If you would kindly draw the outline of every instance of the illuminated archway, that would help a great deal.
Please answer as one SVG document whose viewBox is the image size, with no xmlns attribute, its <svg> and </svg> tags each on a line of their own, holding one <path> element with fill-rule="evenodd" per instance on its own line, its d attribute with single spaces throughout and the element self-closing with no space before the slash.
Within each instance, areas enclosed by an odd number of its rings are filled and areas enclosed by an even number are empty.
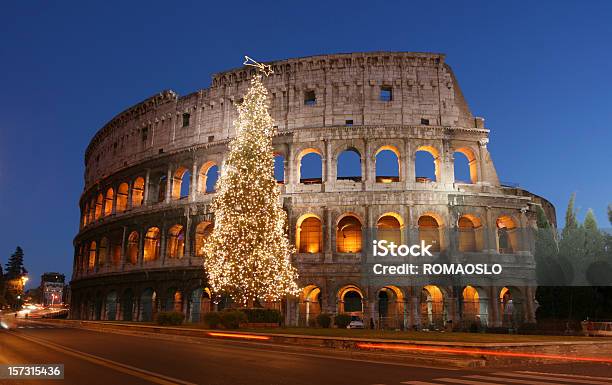
<svg viewBox="0 0 612 385">
<path fill-rule="evenodd" d="M 298 154 L 297 163 L 299 166 L 297 170 L 297 179 L 300 183 L 307 184 L 318 184 L 322 183 L 323 168 L 322 155 L 319 150 L 312 148 L 308 148 L 303 150 Z"/>
<path fill-rule="evenodd" d="M 88 253 L 89 255 L 88 260 L 89 258 L 88 269 L 89 271 L 93 271 L 95 266 L 97 249 L 97 243 L 93 240 L 89 245 L 89 249 Z"/>
<path fill-rule="evenodd" d="M 95 220 L 97 220 L 101 218 L 102 214 L 104 198 L 102 194 L 100 193 L 97 197 L 95 205 Z"/>
<path fill-rule="evenodd" d="M 514 221 L 510 216 L 506 215 L 499 216 L 496 221 L 497 235 L 497 249 L 500 254 L 511 254 L 517 252 L 518 240 L 518 234 L 517 227 Z"/>
<path fill-rule="evenodd" d="M 351 147 L 343 151 L 338 155 L 336 167 L 336 180 L 350 180 L 356 182 L 362 181 L 361 168 L 361 156 L 360 152 L 356 149 Z"/>
<path fill-rule="evenodd" d="M 145 182 L 143 178 L 141 177 L 137 177 L 139 178 L 136 178 L 133 184 L 132 191 L 132 206 L 135 207 L 139 207 L 142 205 L 144 197 L 144 186 Z"/>
<path fill-rule="evenodd" d="M 377 224 L 377 237 L 376 237 L 378 241 L 385 240 L 390 243 L 390 242 L 394 242 L 397 246 L 402 244 L 402 229 L 403 227 L 401 218 L 398 214 L 394 213 L 385 213 L 378 219 Z"/>
<path fill-rule="evenodd" d="M 153 261 L 158 259 L 160 255 L 160 251 L 161 235 L 159 228 L 155 227 L 152 227 L 147 230 L 145 237 L 144 242 L 143 258 L 144 262 L 148 262 Z"/>
<path fill-rule="evenodd" d="M 456 149 L 454 155 L 454 178 L 456 183 L 477 183 L 478 179 L 478 163 L 472 150 L 467 147 Z"/>
<path fill-rule="evenodd" d="M 116 211 L 117 213 L 121 213 L 125 211 L 127 209 L 128 193 L 129 188 L 128 184 L 124 182 L 119 185 L 117 193 L 116 206 Z"/>
<path fill-rule="evenodd" d="M 321 221 L 315 214 L 305 214 L 298 219 L 296 227 L 296 245 L 299 253 L 319 253 L 322 249 L 322 226 Z"/>
<path fill-rule="evenodd" d="M 438 329 L 444 327 L 444 297 L 443 293 L 439 287 L 434 285 L 425 285 L 421 292 L 420 304 L 421 308 L 421 318 L 422 326 L 427 329 Z"/>
<path fill-rule="evenodd" d="M 482 227 L 479 219 L 473 215 L 465 214 L 460 217 L 457 222 L 458 234 L 458 249 L 462 252 L 473 252 L 482 250 L 483 246 L 482 233 Z"/>
<path fill-rule="evenodd" d="M 400 159 L 400 151 L 394 146 L 386 145 L 379 148 L 375 153 L 375 161 L 376 183 L 387 183 L 398 182 L 400 179 L 401 166 Z"/>
<path fill-rule="evenodd" d="M 203 193 L 211 193 L 215 192 L 215 187 L 218 179 L 219 173 L 219 169 L 216 163 L 211 161 L 208 161 L 201 166 L 199 172 L 198 192 Z"/>
<path fill-rule="evenodd" d="M 342 288 L 338 291 L 339 306 L 338 311 L 340 313 L 360 313 L 356 315 L 361 315 L 363 312 L 363 299 L 364 297 L 362 291 L 357 286 L 349 285 Z"/>
<path fill-rule="evenodd" d="M 191 174 L 186 167 L 179 167 L 175 172 L 173 177 L 172 184 L 172 200 L 178 200 L 189 196 L 191 179 Z"/>
<path fill-rule="evenodd" d="M 415 155 L 415 173 L 417 182 L 440 181 L 440 157 L 439 152 L 435 147 L 429 146 L 421 146 L 417 148 Z"/>
<path fill-rule="evenodd" d="M 357 217 L 349 214 L 342 217 L 338 223 L 336 235 L 336 251 L 342 253 L 359 253 L 362 249 L 362 227 L 361 223 Z"/>
<path fill-rule="evenodd" d="M 390 285 L 380 289 L 377 294 L 378 308 L 379 328 L 386 329 L 384 328 L 397 329 L 403 328 L 406 324 L 407 319 L 405 309 L 404 295 L 401 289 L 396 286 Z"/>
<path fill-rule="evenodd" d="M 113 203 L 114 199 L 114 190 L 111 188 L 109 188 L 106 193 L 106 196 L 104 204 L 104 216 L 107 216 L 112 214 Z"/>
<path fill-rule="evenodd" d="M 441 250 L 440 239 L 440 226 L 438 220 L 431 215 L 424 215 L 418 218 L 419 241 L 424 241 L 426 245 L 432 245 L 429 250 L 432 251 L 437 252 Z"/>
<path fill-rule="evenodd" d="M 184 227 L 178 224 L 176 224 L 168 230 L 167 243 L 166 253 L 169 258 L 182 258 L 184 255 L 185 238 Z"/>
<path fill-rule="evenodd" d="M 206 240 L 213 230 L 214 225 L 208 221 L 202 221 L 196 226 L 195 237 L 195 255 L 198 257 L 204 257 L 204 247 Z"/>
<path fill-rule="evenodd" d="M 131 264 L 136 266 L 138 258 L 139 240 L 139 235 L 137 231 L 132 231 L 129 235 L 128 239 L 127 254 L 127 261 Z"/>
<path fill-rule="evenodd" d="M 314 326 L 316 321 L 317 316 L 321 313 L 321 289 L 315 285 L 307 285 L 302 291 L 300 298 L 300 319 L 299 323 L 303 326 Z"/>
<path fill-rule="evenodd" d="M 108 238 L 104 237 L 103 237 L 100 242 L 99 246 L 98 255 L 98 265 L 101 266 L 105 265 L 107 262 L 108 256 L 109 242 Z"/>
</svg>

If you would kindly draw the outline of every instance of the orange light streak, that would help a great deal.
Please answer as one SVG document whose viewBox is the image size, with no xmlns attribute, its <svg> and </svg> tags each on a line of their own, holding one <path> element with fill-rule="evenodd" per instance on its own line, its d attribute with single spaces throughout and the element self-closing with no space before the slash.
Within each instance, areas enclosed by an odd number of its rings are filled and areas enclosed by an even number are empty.
<svg viewBox="0 0 612 385">
<path fill-rule="evenodd" d="M 362 349 L 378 349 L 389 350 L 414 351 L 435 352 L 457 354 L 476 354 L 494 356 L 529 358 L 536 358 L 557 360 L 574 361 L 598 362 L 607 363 L 612 363 L 612 358 L 589 357 L 569 356 L 549 354 L 525 353 L 519 352 L 497 351 L 474 349 L 445 348 L 418 346 L 409 346 L 392 344 L 376 343 L 359 343 L 355 345 Z"/>
<path fill-rule="evenodd" d="M 219 332 L 209 332 L 208 335 L 214 337 L 218 337 L 239 338 L 243 339 L 262 340 L 269 340 L 270 338 L 271 337 L 258 335 L 244 334 L 225 333 Z"/>
</svg>

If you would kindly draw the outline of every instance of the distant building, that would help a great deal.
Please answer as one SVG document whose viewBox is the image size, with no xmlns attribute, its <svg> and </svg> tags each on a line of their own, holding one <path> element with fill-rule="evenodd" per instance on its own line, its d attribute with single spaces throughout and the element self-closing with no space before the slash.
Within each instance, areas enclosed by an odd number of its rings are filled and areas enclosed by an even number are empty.
<svg viewBox="0 0 612 385">
<path fill-rule="evenodd" d="M 50 272 L 48 273 L 44 273 L 41 277 L 41 281 L 40 288 L 42 300 L 42 304 L 46 306 L 51 305 L 59 305 L 63 303 L 63 295 L 65 283 L 65 276 L 62 274 L 54 272 Z"/>
</svg>

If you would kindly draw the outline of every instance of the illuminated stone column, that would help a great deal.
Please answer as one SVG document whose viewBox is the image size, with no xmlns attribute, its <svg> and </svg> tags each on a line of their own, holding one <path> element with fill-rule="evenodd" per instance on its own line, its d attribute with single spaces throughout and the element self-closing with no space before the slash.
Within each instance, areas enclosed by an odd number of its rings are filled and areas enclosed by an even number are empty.
<svg viewBox="0 0 612 385">
<path fill-rule="evenodd" d="M 198 175 L 198 163 L 196 159 L 195 158 L 192 164 L 192 168 L 190 177 L 189 200 L 191 202 L 195 201 L 196 193 L 197 193 Z"/>
<path fill-rule="evenodd" d="M 166 183 L 165 199 L 165 203 L 169 203 L 171 199 L 173 177 L 172 174 L 172 166 L 168 164 Z"/>
</svg>

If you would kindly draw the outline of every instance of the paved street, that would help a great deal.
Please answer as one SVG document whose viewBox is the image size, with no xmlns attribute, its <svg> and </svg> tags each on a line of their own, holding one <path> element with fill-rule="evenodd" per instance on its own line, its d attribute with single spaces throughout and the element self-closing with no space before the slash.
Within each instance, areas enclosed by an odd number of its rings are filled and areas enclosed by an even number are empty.
<svg viewBox="0 0 612 385">
<path fill-rule="evenodd" d="M 506 369 L 460 370 L 374 362 L 361 359 L 352 359 L 349 355 L 291 346 L 273 346 L 254 343 L 204 339 L 193 342 L 106 333 L 30 323 L 20 323 L 15 329 L 0 331 L 0 363 L 22 364 L 27 363 L 61 363 L 65 365 L 66 376 L 64 381 L 38 381 L 40 383 L 89 384 L 213 384 L 248 385 L 268 384 L 272 385 L 357 384 L 408 384 L 417 385 L 440 384 L 554 384 L 612 384 L 612 366 L 570 363 Z M 33 381 L 6 381 L 2 384 L 33 383 Z"/>
</svg>

